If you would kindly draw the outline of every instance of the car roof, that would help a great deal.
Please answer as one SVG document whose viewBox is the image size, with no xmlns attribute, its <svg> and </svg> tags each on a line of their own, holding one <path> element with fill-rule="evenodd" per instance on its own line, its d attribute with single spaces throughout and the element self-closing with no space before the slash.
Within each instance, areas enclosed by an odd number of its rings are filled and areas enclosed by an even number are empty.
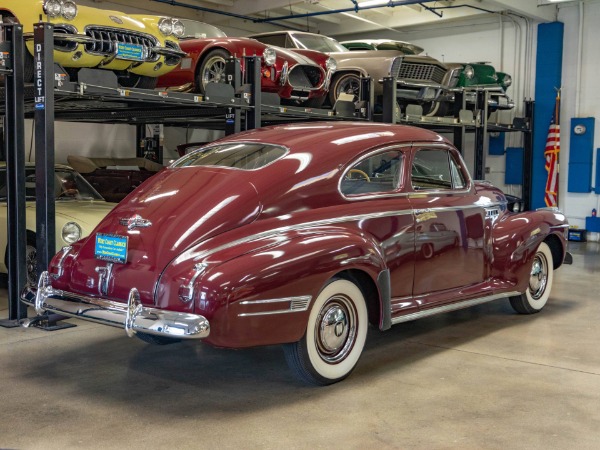
<svg viewBox="0 0 600 450">
<path fill-rule="evenodd" d="M 395 144 L 426 143 L 441 143 L 452 145 L 446 138 L 430 130 L 411 126 L 366 122 L 330 122 L 297 123 L 271 126 L 250 131 L 227 137 L 218 142 L 256 142 L 280 145 L 289 149 L 291 153 L 312 153 L 312 164 L 319 164 L 319 160 L 330 160 L 332 156 L 341 163 L 350 160 L 366 151 L 378 147 Z M 325 152 L 319 152 L 319 148 L 327 148 Z"/>
</svg>

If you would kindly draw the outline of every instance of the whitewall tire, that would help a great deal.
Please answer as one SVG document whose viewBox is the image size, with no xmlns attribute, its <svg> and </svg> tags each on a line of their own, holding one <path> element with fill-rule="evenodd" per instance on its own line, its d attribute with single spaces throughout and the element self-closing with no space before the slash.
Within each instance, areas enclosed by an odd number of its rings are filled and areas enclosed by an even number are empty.
<svg viewBox="0 0 600 450">
<path fill-rule="evenodd" d="M 368 323 L 368 314 L 364 296 L 360 288 L 354 283 L 348 280 L 336 278 L 330 281 L 322 290 L 312 306 L 308 321 L 306 333 L 300 341 L 284 346 L 286 359 L 291 368 L 299 378 L 311 384 L 326 385 L 340 381 L 348 376 L 355 367 L 362 353 L 366 339 Z"/>
<path fill-rule="evenodd" d="M 510 302 L 515 311 L 522 314 L 533 314 L 542 310 L 546 304 L 550 295 L 553 279 L 553 258 L 552 253 L 548 245 L 542 242 L 537 250 L 532 262 L 527 290 L 519 296 L 510 297 Z"/>
</svg>

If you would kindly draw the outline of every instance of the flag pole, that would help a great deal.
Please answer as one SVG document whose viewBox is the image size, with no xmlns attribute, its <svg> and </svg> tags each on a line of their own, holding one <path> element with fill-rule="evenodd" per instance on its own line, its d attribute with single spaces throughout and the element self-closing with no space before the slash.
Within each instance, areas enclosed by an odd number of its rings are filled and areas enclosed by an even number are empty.
<svg viewBox="0 0 600 450">
<path fill-rule="evenodd" d="M 555 149 L 557 152 L 556 156 L 557 160 L 556 188 L 556 206 L 559 207 L 559 196 L 560 186 L 559 182 L 560 178 L 560 143 L 558 146 L 555 142 Z M 556 124 L 560 125 L 560 111 L 561 91 L 561 87 L 555 88 L 556 92 L 555 112 L 555 116 Z"/>
</svg>

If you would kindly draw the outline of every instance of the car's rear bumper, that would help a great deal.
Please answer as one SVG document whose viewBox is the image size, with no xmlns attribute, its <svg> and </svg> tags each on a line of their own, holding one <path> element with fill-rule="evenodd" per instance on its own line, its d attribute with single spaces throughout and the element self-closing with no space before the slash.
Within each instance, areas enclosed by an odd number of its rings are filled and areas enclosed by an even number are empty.
<svg viewBox="0 0 600 450">
<path fill-rule="evenodd" d="M 156 308 L 146 307 L 141 304 L 137 289 L 131 289 L 127 304 L 99 298 L 91 297 L 52 288 L 49 272 L 42 272 L 37 288 L 30 286 L 25 288 L 21 295 L 22 301 L 29 306 L 33 306 L 38 314 L 46 312 L 53 312 L 64 316 L 75 317 L 90 321 L 125 329 L 126 333 L 131 337 L 137 332 L 180 339 L 200 339 L 208 337 L 211 329 L 208 320 L 200 315 L 165 310 Z"/>
</svg>

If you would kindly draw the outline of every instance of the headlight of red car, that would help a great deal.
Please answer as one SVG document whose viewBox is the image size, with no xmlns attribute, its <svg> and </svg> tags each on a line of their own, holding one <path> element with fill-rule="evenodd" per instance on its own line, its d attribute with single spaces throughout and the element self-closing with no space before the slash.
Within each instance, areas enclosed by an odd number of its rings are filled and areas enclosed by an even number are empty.
<svg viewBox="0 0 600 450">
<path fill-rule="evenodd" d="M 335 71 L 337 68 L 337 63 L 335 59 L 330 57 L 330 58 L 327 59 L 326 64 L 326 69 L 331 71 Z"/>
<path fill-rule="evenodd" d="M 276 53 L 275 49 L 268 47 L 263 52 L 263 58 L 266 65 L 271 66 L 275 64 L 276 60 Z"/>
</svg>

